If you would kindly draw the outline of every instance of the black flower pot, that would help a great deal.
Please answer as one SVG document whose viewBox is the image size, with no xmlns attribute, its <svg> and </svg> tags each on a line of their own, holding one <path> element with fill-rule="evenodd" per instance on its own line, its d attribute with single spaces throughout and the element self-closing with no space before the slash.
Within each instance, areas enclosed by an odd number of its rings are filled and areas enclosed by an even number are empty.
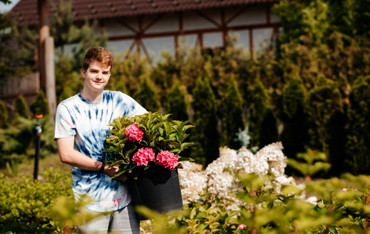
<svg viewBox="0 0 370 234">
<path fill-rule="evenodd" d="M 178 176 L 178 172 L 177 169 L 170 171 L 169 169 L 161 168 L 150 168 L 143 173 L 137 180 L 132 179 L 134 178 L 129 177 L 127 182 L 132 199 L 136 205 L 143 205 L 151 209 L 163 214 L 173 210 L 181 210 L 183 207 L 181 192 Z M 138 215 L 141 221 L 148 218 Z"/>
</svg>

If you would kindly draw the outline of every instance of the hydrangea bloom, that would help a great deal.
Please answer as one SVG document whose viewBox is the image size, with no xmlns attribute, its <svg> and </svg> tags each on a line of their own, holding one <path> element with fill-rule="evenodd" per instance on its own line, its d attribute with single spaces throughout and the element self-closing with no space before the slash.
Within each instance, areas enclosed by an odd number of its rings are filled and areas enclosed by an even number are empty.
<svg viewBox="0 0 370 234">
<path fill-rule="evenodd" d="M 143 131 L 138 127 L 137 123 L 134 123 L 132 124 L 126 128 L 124 132 L 126 133 L 126 139 L 133 142 L 137 141 L 141 141 L 143 137 Z"/>
<path fill-rule="evenodd" d="M 238 228 L 238 229 L 242 230 L 246 230 L 247 228 L 248 227 L 244 224 L 240 224 Z"/>
<path fill-rule="evenodd" d="M 134 163 L 138 166 L 142 166 L 143 165 L 147 166 L 148 164 L 148 162 L 153 161 L 155 157 L 155 154 L 151 148 L 140 148 L 134 155 L 132 159 L 133 163 Z"/>
<path fill-rule="evenodd" d="M 168 151 L 161 151 L 157 156 L 157 162 L 158 164 L 163 166 L 168 169 L 173 170 L 177 167 L 178 163 L 178 160 L 176 156 L 172 153 Z"/>
</svg>

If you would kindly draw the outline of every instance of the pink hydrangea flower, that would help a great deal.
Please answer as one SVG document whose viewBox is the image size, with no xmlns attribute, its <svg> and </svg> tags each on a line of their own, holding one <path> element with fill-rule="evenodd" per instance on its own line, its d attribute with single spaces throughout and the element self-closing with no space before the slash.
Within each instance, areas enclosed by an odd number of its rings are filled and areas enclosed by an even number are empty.
<svg viewBox="0 0 370 234">
<path fill-rule="evenodd" d="M 133 163 L 134 163 L 138 166 L 142 166 L 143 165 L 147 166 L 149 162 L 154 160 L 155 156 L 155 154 L 151 148 L 140 148 L 134 155 L 132 159 Z"/>
<path fill-rule="evenodd" d="M 242 230 L 246 230 L 247 228 L 248 227 L 244 224 L 240 224 L 238 228 L 238 229 Z"/>
<path fill-rule="evenodd" d="M 141 141 L 143 137 L 143 133 L 145 133 L 138 127 L 137 123 L 133 123 L 125 129 L 126 136 L 127 140 L 134 142 L 137 141 Z"/>
<path fill-rule="evenodd" d="M 157 162 L 158 164 L 163 166 L 166 168 L 170 169 L 171 171 L 175 169 L 178 165 L 178 158 L 172 153 L 168 151 L 161 151 L 157 156 Z"/>
</svg>

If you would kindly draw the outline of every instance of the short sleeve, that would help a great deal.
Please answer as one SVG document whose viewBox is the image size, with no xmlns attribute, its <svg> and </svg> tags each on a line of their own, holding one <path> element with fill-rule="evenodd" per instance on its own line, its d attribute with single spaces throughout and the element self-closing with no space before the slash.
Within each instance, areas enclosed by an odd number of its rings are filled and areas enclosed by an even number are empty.
<svg viewBox="0 0 370 234">
<path fill-rule="evenodd" d="M 128 114 L 125 116 L 130 117 L 132 117 L 137 115 L 141 115 L 147 113 L 148 111 L 137 102 L 131 97 L 125 94 L 121 93 L 123 95 L 127 98 L 128 98 L 129 102 L 130 102 L 129 107 L 130 107 L 129 110 L 130 110 Z"/>
<path fill-rule="evenodd" d="M 74 123 L 71 117 L 70 113 L 65 105 L 61 104 L 59 104 L 56 112 L 55 123 L 55 127 L 54 140 L 58 139 L 59 138 L 64 138 L 74 136 L 76 135 L 76 128 Z"/>
<path fill-rule="evenodd" d="M 129 117 L 135 116 L 137 115 L 141 115 L 146 113 L 149 112 L 138 103 L 134 100 L 133 101 L 134 102 L 133 104 L 134 108 L 132 108 L 128 116 Z"/>
</svg>

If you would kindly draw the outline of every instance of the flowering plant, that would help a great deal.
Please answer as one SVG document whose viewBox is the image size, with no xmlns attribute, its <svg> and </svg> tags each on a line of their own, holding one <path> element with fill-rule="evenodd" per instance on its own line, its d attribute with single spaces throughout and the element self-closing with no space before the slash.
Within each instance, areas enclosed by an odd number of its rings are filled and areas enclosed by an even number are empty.
<svg viewBox="0 0 370 234">
<path fill-rule="evenodd" d="M 132 117 L 123 117 L 115 119 L 110 125 L 114 128 L 110 131 L 112 135 L 106 138 L 109 147 L 101 152 L 112 152 L 112 159 L 106 161 L 111 167 L 119 165 L 120 169 L 113 178 L 125 173 L 131 173 L 136 180 L 140 174 L 151 167 L 163 167 L 173 171 L 177 167 L 179 161 L 192 161 L 192 159 L 179 156 L 180 152 L 190 147 L 193 143 L 183 141 L 190 135 L 185 132 L 193 125 L 187 125 L 188 121 L 168 121 L 169 114 L 164 116 L 158 113 L 153 113 L 149 112 L 145 114 Z"/>
</svg>

